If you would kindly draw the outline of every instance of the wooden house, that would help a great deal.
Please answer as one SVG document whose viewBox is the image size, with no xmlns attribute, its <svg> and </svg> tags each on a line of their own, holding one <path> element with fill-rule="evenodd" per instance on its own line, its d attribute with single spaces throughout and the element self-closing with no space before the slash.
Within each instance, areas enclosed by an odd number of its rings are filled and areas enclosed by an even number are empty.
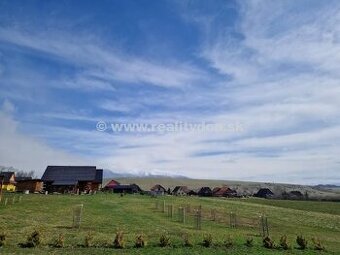
<svg viewBox="0 0 340 255">
<path fill-rule="evenodd" d="M 100 189 L 102 184 L 103 174 L 103 169 L 98 169 L 94 166 L 48 166 L 45 171 L 42 177 L 42 181 L 44 182 L 44 189 L 49 192 L 70 193 L 77 193 L 81 192 L 88 193 L 92 191 L 96 191 Z"/>
<path fill-rule="evenodd" d="M 0 172 L 0 189 L 3 191 L 7 191 L 14 192 L 16 189 L 15 173 L 13 172 Z"/>
<path fill-rule="evenodd" d="M 16 189 L 17 191 L 22 192 L 28 191 L 31 193 L 33 193 L 42 192 L 43 188 L 43 182 L 41 179 L 23 178 L 18 178 L 17 180 Z"/>
<path fill-rule="evenodd" d="M 197 192 L 198 196 L 202 196 L 207 197 L 212 196 L 212 189 L 211 191 L 210 187 L 203 187 Z"/>
<path fill-rule="evenodd" d="M 237 192 L 234 190 L 226 186 L 221 186 L 223 187 L 218 187 L 214 188 L 212 192 L 213 192 L 213 196 L 218 197 L 235 197 L 237 196 Z"/>
<path fill-rule="evenodd" d="M 138 193 L 142 192 L 142 189 L 136 184 L 118 184 L 120 185 L 115 185 L 112 189 L 113 193 L 125 193 L 129 194 Z"/>
<path fill-rule="evenodd" d="M 112 189 L 116 186 L 121 184 L 117 181 L 113 179 L 111 180 L 105 185 L 103 189 L 107 191 L 114 190 Z"/>
<path fill-rule="evenodd" d="M 274 196 L 274 194 L 270 189 L 266 188 L 262 188 L 253 196 L 263 198 L 270 198 Z"/>
<path fill-rule="evenodd" d="M 154 185 L 150 190 L 153 194 L 159 195 L 163 195 L 166 194 L 167 191 L 166 190 L 162 185 L 158 184 Z"/>
<path fill-rule="evenodd" d="M 187 186 L 176 186 L 172 192 L 173 195 L 181 196 L 185 195 L 189 195 L 188 194 L 190 191 Z"/>
</svg>

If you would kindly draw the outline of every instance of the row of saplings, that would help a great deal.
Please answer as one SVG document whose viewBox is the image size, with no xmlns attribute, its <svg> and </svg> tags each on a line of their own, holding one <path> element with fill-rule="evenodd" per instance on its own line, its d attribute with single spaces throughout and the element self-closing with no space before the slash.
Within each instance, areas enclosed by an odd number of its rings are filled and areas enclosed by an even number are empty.
<svg viewBox="0 0 340 255">
<path fill-rule="evenodd" d="M 263 239 L 263 247 L 270 249 L 279 249 L 288 250 L 292 248 L 288 243 L 287 236 L 283 235 L 280 239 L 279 243 L 277 244 L 268 236 Z M 41 233 L 35 229 L 27 238 L 27 242 L 18 244 L 24 248 L 28 248 L 37 247 L 41 245 Z M 113 242 L 109 247 L 120 249 L 124 249 L 126 243 L 124 239 L 124 235 L 122 231 L 118 231 Z M 172 245 L 171 240 L 169 235 L 165 233 L 160 235 L 159 244 L 160 247 L 171 247 Z M 144 248 L 147 244 L 144 234 L 136 235 L 134 246 L 136 248 Z M 308 242 L 302 235 L 296 237 L 296 249 L 304 250 L 308 248 L 307 246 Z M 59 235 L 50 246 L 56 248 L 61 248 L 65 247 L 65 238 L 63 234 L 59 234 Z M 217 246 L 213 242 L 213 238 L 211 234 L 205 234 L 203 238 L 201 245 L 206 247 Z M 85 237 L 83 247 L 95 247 L 93 242 L 94 238 L 93 234 L 89 233 Z M 319 238 L 312 238 L 313 247 L 315 250 L 324 251 L 325 249 Z M 194 246 L 189 237 L 189 234 L 183 234 L 183 246 L 188 247 Z M 223 245 L 227 248 L 231 248 L 235 245 L 233 239 L 229 236 L 227 236 L 224 241 Z M 6 233 L 0 233 L 0 247 L 4 247 L 6 240 Z M 253 238 L 247 237 L 244 244 L 248 247 L 253 247 Z"/>
</svg>

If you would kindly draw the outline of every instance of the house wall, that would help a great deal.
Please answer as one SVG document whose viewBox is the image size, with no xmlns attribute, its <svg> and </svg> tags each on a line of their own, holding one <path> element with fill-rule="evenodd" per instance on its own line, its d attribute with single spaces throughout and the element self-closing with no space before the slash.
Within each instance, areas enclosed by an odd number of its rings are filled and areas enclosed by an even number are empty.
<svg viewBox="0 0 340 255">
<path fill-rule="evenodd" d="M 16 186 L 13 184 L 5 184 L 2 186 L 2 190 L 7 191 L 15 192 L 14 191 L 16 190 Z"/>
<path fill-rule="evenodd" d="M 31 193 L 38 192 L 42 191 L 43 187 L 43 182 L 39 181 L 26 181 L 22 182 L 18 182 L 17 185 L 17 191 L 22 191 L 29 190 Z"/>
</svg>

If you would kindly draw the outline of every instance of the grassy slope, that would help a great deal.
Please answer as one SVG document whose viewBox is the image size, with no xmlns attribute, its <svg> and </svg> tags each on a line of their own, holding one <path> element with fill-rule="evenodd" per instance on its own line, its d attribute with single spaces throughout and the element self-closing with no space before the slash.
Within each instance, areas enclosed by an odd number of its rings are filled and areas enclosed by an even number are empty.
<svg viewBox="0 0 340 255">
<path fill-rule="evenodd" d="M 227 212 L 234 211 L 239 216 L 256 219 L 262 213 L 266 213 L 269 217 L 271 235 L 278 241 L 280 235 L 287 234 L 290 242 L 292 243 L 296 235 L 302 233 L 307 237 L 317 236 L 321 238 L 329 251 L 322 254 L 340 254 L 340 203 L 329 203 L 334 209 L 336 215 L 322 212 L 322 208 L 327 212 L 329 207 L 322 207 L 325 203 L 313 202 L 297 210 L 291 208 L 296 206 L 288 201 L 285 208 L 264 204 L 263 200 L 229 200 L 225 199 L 169 197 L 161 198 L 151 198 L 146 196 L 134 195 L 122 197 L 110 194 L 98 194 L 94 196 L 78 196 L 32 195 L 24 196 L 21 203 L 10 204 L 5 208 L 0 205 L 0 225 L 8 234 L 8 245 L 0 250 L 1 254 L 44 254 L 48 253 L 61 254 L 201 254 L 226 254 L 226 250 L 221 246 L 224 235 L 230 235 L 236 240 L 236 246 L 230 250 L 230 254 L 320 254 L 312 250 L 302 251 L 294 249 L 288 252 L 264 250 L 261 246 L 261 239 L 256 228 L 244 228 L 230 229 L 226 221 Z M 217 209 L 221 223 L 213 222 L 207 219 L 202 224 L 202 231 L 193 229 L 193 219 L 189 218 L 187 224 L 183 225 L 175 220 L 169 220 L 166 215 L 154 209 L 154 204 L 157 199 L 162 202 L 164 198 L 167 203 L 172 203 L 176 206 L 190 203 L 192 207 L 201 205 L 206 216 L 211 208 Z M 95 244 L 102 246 L 106 243 L 111 243 L 117 229 L 123 229 L 127 242 L 127 248 L 123 250 L 116 250 L 108 248 L 81 248 L 76 244 L 83 244 L 84 236 L 89 232 L 93 232 L 95 236 Z M 25 241 L 26 237 L 35 227 L 41 229 L 44 236 L 44 244 L 41 248 L 31 249 L 18 248 L 17 243 Z M 72 206 L 80 203 L 84 204 L 83 224 L 80 230 L 71 229 L 72 219 Z M 175 247 L 174 249 L 157 247 L 159 236 L 164 230 L 168 231 Z M 49 248 L 47 244 L 59 234 L 64 232 L 66 239 L 66 248 L 60 249 Z M 148 237 L 148 247 L 144 249 L 136 249 L 132 248 L 135 235 L 142 232 Z M 204 233 L 212 233 L 215 242 L 221 245 L 212 248 L 204 248 L 198 245 L 201 241 Z M 191 248 L 182 248 L 180 235 L 184 232 L 189 233 L 195 246 Z M 243 243 L 246 236 L 254 236 L 255 246 L 251 248 L 244 247 Z M 312 212 L 316 207 L 319 212 Z"/>
</svg>

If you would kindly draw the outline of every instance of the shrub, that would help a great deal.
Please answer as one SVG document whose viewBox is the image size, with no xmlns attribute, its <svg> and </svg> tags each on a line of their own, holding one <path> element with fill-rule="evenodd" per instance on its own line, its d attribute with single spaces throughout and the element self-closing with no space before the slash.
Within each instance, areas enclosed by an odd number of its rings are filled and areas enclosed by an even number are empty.
<svg viewBox="0 0 340 255">
<path fill-rule="evenodd" d="M 189 235 L 190 234 L 187 233 L 183 234 L 182 239 L 183 237 L 183 245 L 186 247 L 192 247 L 193 245 L 191 241 L 190 240 Z"/>
<path fill-rule="evenodd" d="M 60 233 L 52 245 L 53 247 L 58 248 L 62 248 L 64 247 L 64 243 L 65 239 L 63 234 L 61 233 Z"/>
<path fill-rule="evenodd" d="M 253 245 L 253 238 L 251 237 L 247 237 L 245 244 L 247 247 L 252 247 Z"/>
<path fill-rule="evenodd" d="M 85 237 L 84 242 L 84 247 L 92 247 L 93 245 L 93 240 L 94 238 L 93 233 L 89 232 Z"/>
<path fill-rule="evenodd" d="M 27 242 L 21 246 L 25 247 L 36 247 L 40 245 L 41 243 L 41 233 L 37 230 L 33 231 L 27 238 Z"/>
<path fill-rule="evenodd" d="M 307 240 L 301 235 L 299 235 L 298 237 L 297 235 L 296 242 L 297 243 L 299 247 L 298 248 L 302 250 L 306 249 L 307 247 Z"/>
<path fill-rule="evenodd" d="M 6 240 L 6 236 L 5 232 L 1 232 L 0 235 L 0 247 L 3 247 L 5 244 Z"/>
<path fill-rule="evenodd" d="M 283 236 L 281 236 L 280 241 L 280 247 L 285 250 L 288 250 L 289 248 L 289 246 L 287 240 L 287 236 L 285 235 Z"/>
<path fill-rule="evenodd" d="M 160 247 L 166 247 L 171 245 L 170 237 L 165 233 L 163 233 L 160 238 Z"/>
<path fill-rule="evenodd" d="M 133 247 L 138 248 L 142 248 L 146 246 L 146 242 L 144 236 L 141 234 L 137 236 L 135 242 L 135 246 Z"/>
<path fill-rule="evenodd" d="M 314 249 L 320 251 L 324 251 L 325 249 L 325 248 L 322 244 L 319 238 L 312 238 L 313 246 L 314 244 Z"/>
<path fill-rule="evenodd" d="M 211 234 L 205 234 L 203 237 L 203 241 L 202 245 L 205 247 L 209 247 L 211 246 L 213 242 L 213 238 Z"/>
<path fill-rule="evenodd" d="M 263 246 L 268 249 L 272 249 L 275 248 L 275 245 L 273 240 L 268 236 L 264 238 L 263 241 Z"/>
<path fill-rule="evenodd" d="M 117 249 L 123 249 L 125 246 L 124 235 L 122 231 L 118 231 L 116 234 L 115 238 L 113 242 L 113 247 Z"/>
<path fill-rule="evenodd" d="M 233 240 L 232 240 L 231 236 L 226 236 L 225 240 L 224 241 L 224 246 L 227 248 L 229 248 L 233 246 Z"/>
</svg>

